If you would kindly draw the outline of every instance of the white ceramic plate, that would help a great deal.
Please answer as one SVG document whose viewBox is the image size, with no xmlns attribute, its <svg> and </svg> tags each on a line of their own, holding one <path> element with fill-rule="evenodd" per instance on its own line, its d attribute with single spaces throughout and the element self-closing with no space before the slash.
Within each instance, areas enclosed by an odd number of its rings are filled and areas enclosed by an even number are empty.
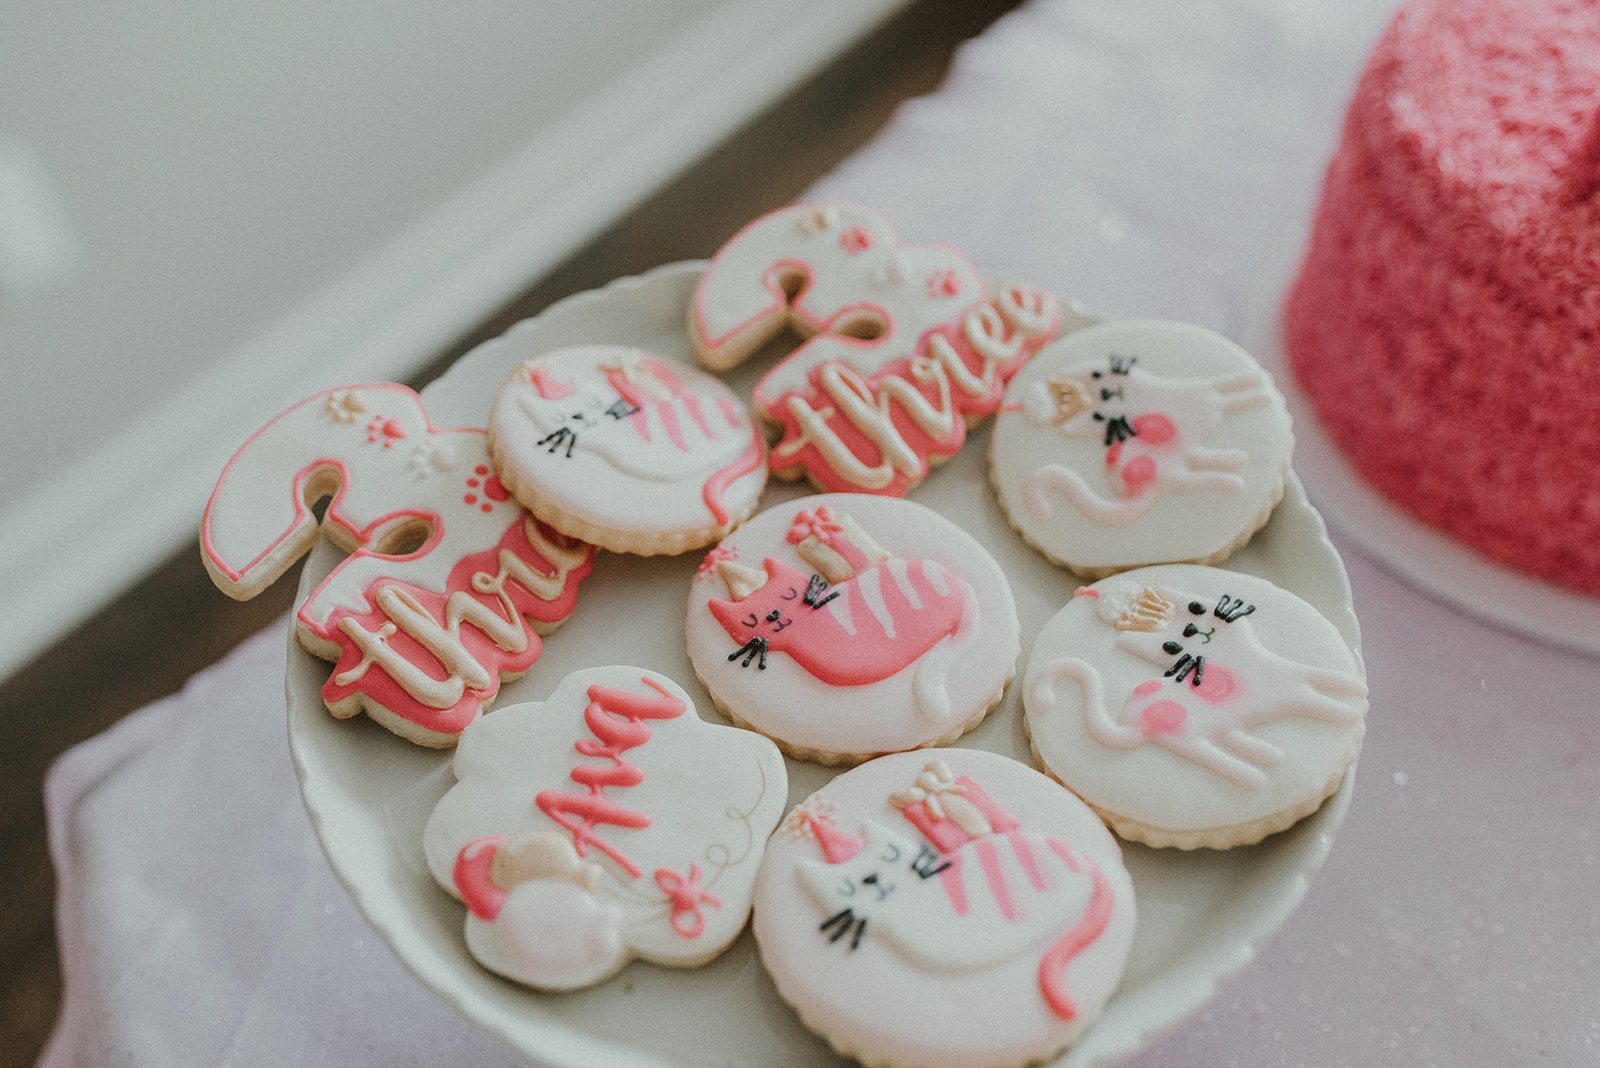
<svg viewBox="0 0 1600 1068">
<path fill-rule="evenodd" d="M 1287 370 L 1278 313 L 1253 316 L 1263 336 L 1239 339 L 1279 381 L 1293 418 L 1296 438 L 1295 465 L 1318 502 L 1327 510 L 1336 529 L 1385 566 L 1433 596 L 1491 622 L 1547 642 L 1600 657 L 1600 597 L 1587 596 L 1539 580 L 1496 563 L 1411 517 L 1363 481 L 1321 428 Z"/>
<path fill-rule="evenodd" d="M 368 919 L 414 974 L 458 1010 L 538 1063 L 557 1065 L 652 1063 L 812 1065 L 836 1060 L 779 999 L 760 966 L 748 932 L 711 967 L 681 972 L 638 963 L 596 988 L 568 995 L 539 995 L 494 977 L 471 960 L 463 944 L 463 907 L 434 884 L 424 862 L 420 833 L 430 809 L 450 784 L 449 754 L 413 747 L 364 718 L 338 722 L 325 712 L 318 692 L 330 666 L 292 646 L 286 684 L 291 748 L 307 809 L 332 866 Z M 1244 967 L 1299 903 L 1348 807 L 1354 776 L 1314 817 L 1254 848 L 1190 854 L 1125 846 L 1138 897 L 1140 925 L 1124 983 L 1103 1014 L 1060 1064 L 1077 1066 L 1105 1063 L 1133 1052 L 1209 999 L 1220 980 Z M 579 668 L 622 662 L 663 671 L 697 695 L 702 716 L 716 715 L 689 667 L 682 637 L 682 609 L 699 554 L 673 559 L 602 556 L 584 585 L 578 608 L 530 674 L 505 688 L 500 705 L 544 698 L 560 678 Z M 547 349 L 579 342 L 616 342 L 647 348 L 667 358 L 691 359 L 684 323 L 689 295 L 702 263 L 673 264 L 560 302 L 527 327 Z M 963 452 L 936 471 L 913 496 L 958 523 L 990 548 L 1012 579 L 1027 653 L 1032 637 L 1080 583 L 1027 548 L 1007 524 L 987 486 L 985 430 Z M 1354 650 L 1360 642 L 1346 575 L 1298 481 L 1293 482 L 1270 524 L 1226 566 L 1271 578 L 1327 614 Z M 479 425 L 508 367 L 490 366 L 479 349 L 423 393 L 436 423 Z M 998 709 L 961 743 L 1028 760 L 1015 686 Z M 790 760 L 791 804 L 812 792 L 834 773 Z M 337 552 L 319 544 L 301 578 L 302 595 L 336 563 Z M 802 487 L 780 483 L 768 488 L 764 506 L 803 495 Z M 763 361 L 758 358 L 729 380 L 747 394 Z"/>
</svg>

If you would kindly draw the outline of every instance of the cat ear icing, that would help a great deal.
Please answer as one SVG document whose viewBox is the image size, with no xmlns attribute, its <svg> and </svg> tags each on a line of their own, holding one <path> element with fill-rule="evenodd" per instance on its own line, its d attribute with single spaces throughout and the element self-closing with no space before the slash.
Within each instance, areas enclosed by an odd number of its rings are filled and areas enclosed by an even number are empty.
<svg viewBox="0 0 1600 1068">
<path fill-rule="evenodd" d="M 731 600 L 736 602 L 742 600 L 762 587 L 768 580 L 768 572 L 742 565 L 731 559 L 719 561 L 716 571 L 727 587 Z"/>
</svg>

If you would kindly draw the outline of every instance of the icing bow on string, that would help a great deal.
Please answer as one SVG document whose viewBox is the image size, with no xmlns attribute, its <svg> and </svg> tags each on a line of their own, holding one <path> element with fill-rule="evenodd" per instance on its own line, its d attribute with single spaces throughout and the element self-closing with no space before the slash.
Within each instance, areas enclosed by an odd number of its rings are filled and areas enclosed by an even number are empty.
<svg viewBox="0 0 1600 1068">
<path fill-rule="evenodd" d="M 843 527 L 826 505 L 810 510 L 803 510 L 796 517 L 790 529 L 787 540 L 792 544 L 797 544 L 809 537 L 815 537 L 819 542 L 827 543 L 832 536 L 843 532 Z"/>
<path fill-rule="evenodd" d="M 669 922 L 675 932 L 684 938 L 695 938 L 703 932 L 705 921 L 701 906 L 706 905 L 721 909 L 720 899 L 701 888 L 701 873 L 697 864 L 691 864 L 686 878 L 669 869 L 657 869 L 654 875 L 655 882 L 668 897 L 672 910 Z"/>
</svg>

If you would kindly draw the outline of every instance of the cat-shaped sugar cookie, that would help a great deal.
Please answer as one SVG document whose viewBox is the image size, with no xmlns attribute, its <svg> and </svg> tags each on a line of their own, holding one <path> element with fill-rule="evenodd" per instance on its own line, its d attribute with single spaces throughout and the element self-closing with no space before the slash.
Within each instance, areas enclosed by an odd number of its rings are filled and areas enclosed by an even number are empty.
<svg viewBox="0 0 1600 1068">
<path fill-rule="evenodd" d="M 1079 802 L 1029 769 L 989 753 L 944 750 L 879 759 L 849 774 L 796 807 L 773 842 L 758 891 L 757 939 L 782 993 L 799 1007 L 807 1021 L 847 1051 L 875 1063 L 882 1049 L 856 1047 L 855 1029 L 891 998 L 909 1015 L 905 1025 L 917 1034 L 890 1062 L 919 1064 L 954 1058 L 955 1049 L 924 1060 L 922 1028 L 972 1032 L 958 1041 L 969 1048 L 991 1039 L 994 1028 L 979 1017 L 971 994 L 1006 1005 L 1005 1024 L 1024 1032 L 1001 1041 L 1034 1043 L 1035 1055 L 1057 1048 L 1088 1023 L 1116 983 L 1131 926 L 1131 891 L 1115 851 Z M 884 791 L 878 798 L 863 797 L 868 783 Z M 947 1013 L 957 1018 L 931 1023 L 924 1016 Z M 793 974 L 807 966 L 826 978 Z"/>
<path fill-rule="evenodd" d="M 1281 495 L 1292 441 L 1286 409 L 1265 373 L 1246 352 L 1220 336 L 1188 324 L 1136 321 L 1108 323 L 1078 332 L 1042 352 L 1012 383 L 993 439 L 992 476 L 1010 520 L 1023 536 L 1052 559 L 1086 575 L 1099 576 L 1127 567 L 1171 561 L 1219 561 L 1262 524 Z"/>
<path fill-rule="evenodd" d="M 768 734 L 793 753 L 830 761 L 853 759 L 960 735 L 992 706 L 1009 674 L 1016 623 L 1014 607 L 999 568 L 975 542 L 921 506 L 847 495 L 806 499 L 759 515 L 712 552 L 696 577 L 686 624 L 691 660 L 719 705 L 734 719 Z"/>
<path fill-rule="evenodd" d="M 490 448 L 498 471 L 517 500 L 553 528 L 612 550 L 646 554 L 683 552 L 715 541 L 752 512 L 766 481 L 766 441 L 734 393 L 703 370 L 624 346 L 583 344 L 525 357 L 500 388 L 489 417 Z M 527 346 L 516 329 L 490 344 L 508 350 L 497 359 L 521 354 Z"/>
<path fill-rule="evenodd" d="M 1366 686 L 1358 663 L 1331 624 L 1298 598 L 1259 579 L 1209 568 L 1177 566 L 1137 570 L 1078 591 L 1071 604 L 1042 631 L 1029 666 L 1024 701 L 1035 747 L 1046 766 L 1110 818 L 1118 831 L 1145 840 L 1188 830 L 1218 832 L 1213 845 L 1235 834 L 1260 837 L 1309 812 L 1336 786 L 1360 745 L 1366 708 Z"/>
</svg>

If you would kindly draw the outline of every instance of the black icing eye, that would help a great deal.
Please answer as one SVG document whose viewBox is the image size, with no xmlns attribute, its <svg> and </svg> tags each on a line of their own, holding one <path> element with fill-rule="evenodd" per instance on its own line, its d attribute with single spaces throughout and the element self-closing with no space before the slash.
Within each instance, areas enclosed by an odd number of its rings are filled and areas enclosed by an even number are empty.
<svg viewBox="0 0 1600 1068">
<path fill-rule="evenodd" d="M 752 611 L 742 622 L 744 626 L 753 627 L 758 625 L 759 621 L 756 615 Z"/>
<path fill-rule="evenodd" d="M 1185 638 L 1192 637 L 1197 633 L 1199 628 L 1194 623 L 1189 623 L 1184 628 L 1182 633 Z M 1177 643 L 1169 643 L 1174 645 Z"/>
<path fill-rule="evenodd" d="M 1175 641 L 1166 641 L 1162 647 L 1163 651 L 1171 655 L 1176 655 L 1182 651 L 1182 645 Z"/>
<path fill-rule="evenodd" d="M 781 595 L 781 599 L 788 600 L 794 600 L 800 596 L 800 591 L 795 587 L 790 587 L 787 592 Z"/>
<path fill-rule="evenodd" d="M 1206 610 L 1205 606 L 1201 603 L 1197 601 L 1189 602 L 1188 609 L 1193 615 L 1203 615 Z"/>
<path fill-rule="evenodd" d="M 1091 374 L 1093 379 L 1099 379 L 1103 377 L 1102 372 L 1098 371 L 1092 371 Z"/>
<path fill-rule="evenodd" d="M 899 847 L 892 843 L 888 843 L 886 848 L 881 856 L 881 860 L 888 863 L 892 863 L 897 861 L 901 855 L 901 851 Z"/>
</svg>

